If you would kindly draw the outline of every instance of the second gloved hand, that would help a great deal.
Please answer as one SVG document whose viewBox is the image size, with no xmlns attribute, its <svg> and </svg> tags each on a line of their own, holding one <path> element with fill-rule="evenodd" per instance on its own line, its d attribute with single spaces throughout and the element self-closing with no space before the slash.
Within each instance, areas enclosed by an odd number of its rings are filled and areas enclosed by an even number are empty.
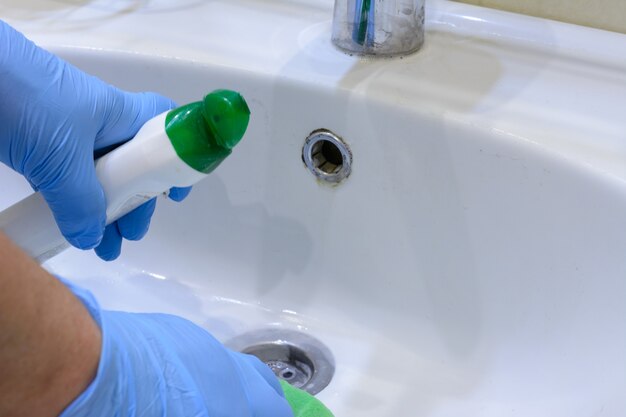
<svg viewBox="0 0 626 417">
<path fill-rule="evenodd" d="M 202 417 L 293 417 L 291 409 L 276 378 L 270 369 L 255 357 L 231 351 L 223 346 L 205 330 L 182 318 L 164 314 L 141 314 L 101 310 L 90 293 L 65 282 L 68 287 L 80 298 L 102 330 L 102 350 L 96 378 L 85 391 L 66 408 L 60 417 L 101 417 L 108 416 L 129 417 L 133 416 Z"/>
<path fill-rule="evenodd" d="M 105 197 L 94 170 L 94 153 L 132 138 L 147 120 L 175 106 L 171 100 L 153 93 L 131 93 L 123 91 L 81 71 L 50 53 L 38 47 L 8 25 L 0 20 L 0 161 L 24 175 L 34 188 L 42 193 L 52 211 L 61 232 L 72 245 L 82 249 L 95 248 L 98 255 L 107 260 L 115 259 L 120 253 L 122 237 L 136 241 L 146 234 L 155 205 L 154 199 L 105 228 Z M 188 193 L 189 189 L 173 189 L 169 197 L 180 202 Z"/>
</svg>

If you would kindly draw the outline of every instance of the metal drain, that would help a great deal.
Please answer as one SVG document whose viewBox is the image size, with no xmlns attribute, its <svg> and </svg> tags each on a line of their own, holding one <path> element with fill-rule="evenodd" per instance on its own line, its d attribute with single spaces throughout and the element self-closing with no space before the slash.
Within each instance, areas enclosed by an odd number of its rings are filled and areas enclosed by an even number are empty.
<svg viewBox="0 0 626 417">
<path fill-rule="evenodd" d="M 330 131 L 325 129 L 320 129 L 312 132 L 306 139 L 302 151 L 302 159 L 306 166 L 313 175 L 322 181 L 334 184 L 338 184 L 349 176 L 351 172 L 352 160 L 352 153 L 348 146 L 341 138 Z"/>
<path fill-rule="evenodd" d="M 303 350 L 291 344 L 278 341 L 275 343 L 264 343 L 247 347 L 242 352 L 256 356 L 270 367 L 276 376 L 285 380 L 296 387 L 301 389 L 311 382 L 314 372 L 315 366 Z"/>
<path fill-rule="evenodd" d="M 278 329 L 263 329 L 238 336 L 225 343 L 229 348 L 245 353 L 254 355 L 269 366 L 276 376 L 296 387 L 304 390 L 314 395 L 323 390 L 330 382 L 334 374 L 334 360 L 332 354 L 319 340 L 297 331 Z"/>
</svg>

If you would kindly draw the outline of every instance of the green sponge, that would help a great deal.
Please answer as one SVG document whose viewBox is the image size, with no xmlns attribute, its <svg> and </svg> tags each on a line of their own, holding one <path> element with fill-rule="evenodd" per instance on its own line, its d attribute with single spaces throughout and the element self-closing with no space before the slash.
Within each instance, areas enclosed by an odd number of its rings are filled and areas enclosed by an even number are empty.
<svg viewBox="0 0 626 417">
<path fill-rule="evenodd" d="M 284 380 L 280 380 L 285 396 L 293 411 L 295 417 L 333 417 L 333 414 L 318 400 L 313 396 L 306 392 L 292 386 Z"/>
</svg>

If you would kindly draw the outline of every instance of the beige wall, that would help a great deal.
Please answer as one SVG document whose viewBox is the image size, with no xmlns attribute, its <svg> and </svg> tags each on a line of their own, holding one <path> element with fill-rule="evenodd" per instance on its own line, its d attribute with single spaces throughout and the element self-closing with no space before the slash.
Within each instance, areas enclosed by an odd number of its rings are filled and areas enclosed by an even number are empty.
<svg viewBox="0 0 626 417">
<path fill-rule="evenodd" d="M 604 29 L 626 33 L 626 0 L 458 0 L 463 2 L 536 16 Z"/>
</svg>

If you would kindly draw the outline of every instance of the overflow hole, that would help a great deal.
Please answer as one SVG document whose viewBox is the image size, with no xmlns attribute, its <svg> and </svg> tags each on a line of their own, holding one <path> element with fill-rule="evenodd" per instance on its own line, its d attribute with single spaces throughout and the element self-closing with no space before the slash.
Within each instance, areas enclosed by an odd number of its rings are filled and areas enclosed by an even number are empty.
<svg viewBox="0 0 626 417">
<path fill-rule="evenodd" d="M 307 138 L 304 145 L 302 158 L 306 166 L 318 179 L 332 183 L 339 183 L 349 175 L 351 170 L 352 154 L 347 145 L 343 140 L 333 133 L 324 129 L 320 129 L 311 133 Z"/>
</svg>

